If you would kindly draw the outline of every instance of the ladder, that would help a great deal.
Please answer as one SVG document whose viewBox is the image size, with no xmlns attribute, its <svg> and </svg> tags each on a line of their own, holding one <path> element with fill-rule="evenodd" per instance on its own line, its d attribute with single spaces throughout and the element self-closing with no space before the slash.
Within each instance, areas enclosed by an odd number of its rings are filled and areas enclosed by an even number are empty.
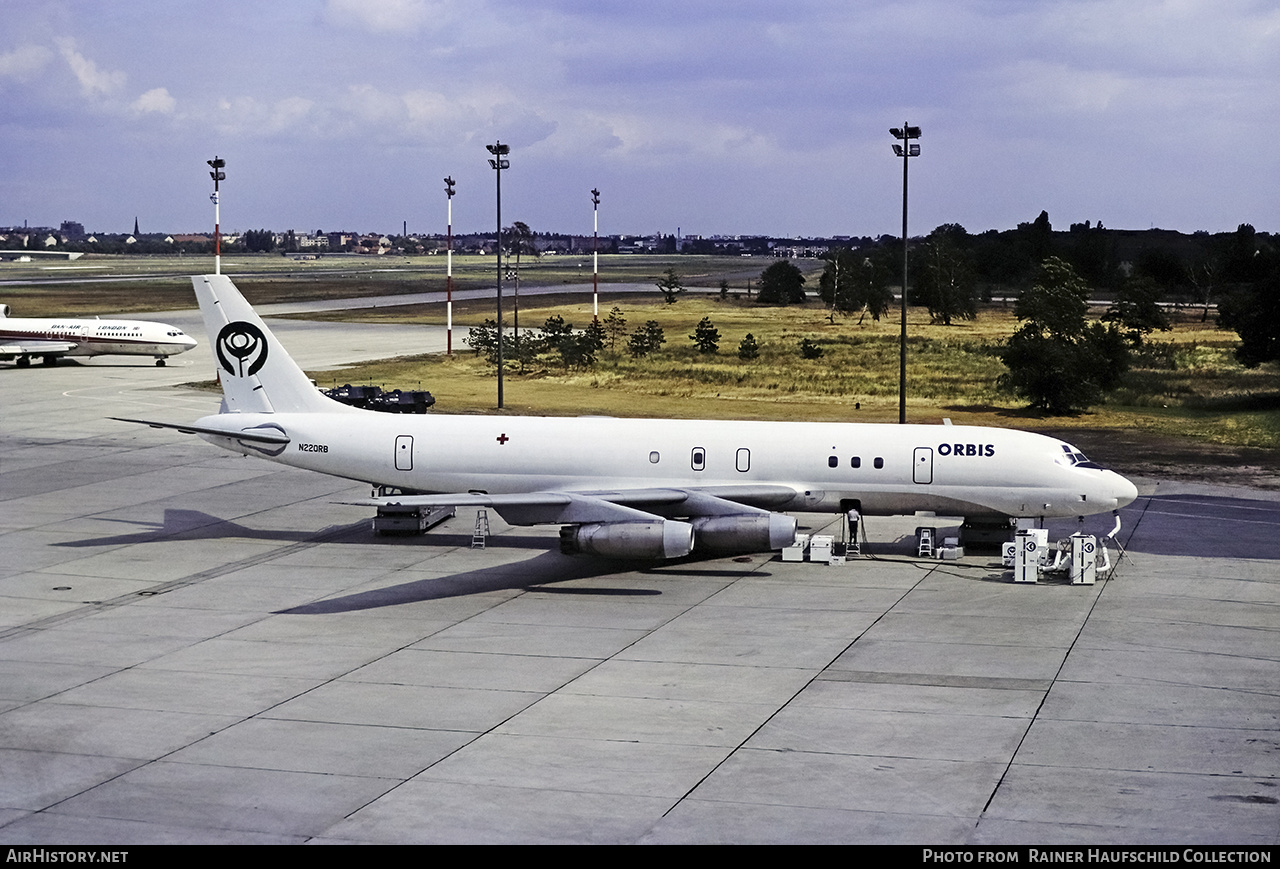
<svg viewBox="0 0 1280 869">
<path fill-rule="evenodd" d="M 486 509 L 482 508 L 477 510 L 474 530 L 471 545 L 471 549 L 485 549 L 487 537 L 490 533 L 489 522 Z"/>
<path fill-rule="evenodd" d="M 917 557 L 934 558 L 933 536 L 935 528 L 929 527 L 921 527 L 917 529 L 918 541 L 918 546 Z"/>
</svg>

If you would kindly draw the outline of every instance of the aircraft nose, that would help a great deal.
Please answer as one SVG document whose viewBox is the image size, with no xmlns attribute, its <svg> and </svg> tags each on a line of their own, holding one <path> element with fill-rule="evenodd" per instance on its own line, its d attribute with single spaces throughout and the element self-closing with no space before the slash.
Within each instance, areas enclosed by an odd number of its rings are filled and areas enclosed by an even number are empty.
<svg viewBox="0 0 1280 869">
<path fill-rule="evenodd" d="M 1116 501 L 1117 509 L 1126 506 L 1136 500 L 1138 494 L 1136 485 L 1126 478 L 1113 472 L 1109 472 L 1113 478 L 1112 494 Z"/>
</svg>

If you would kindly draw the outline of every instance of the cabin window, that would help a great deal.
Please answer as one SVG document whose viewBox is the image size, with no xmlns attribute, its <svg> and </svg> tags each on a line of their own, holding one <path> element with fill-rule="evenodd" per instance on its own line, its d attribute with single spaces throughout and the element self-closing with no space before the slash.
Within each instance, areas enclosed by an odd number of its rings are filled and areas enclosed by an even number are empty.
<svg viewBox="0 0 1280 869">
<path fill-rule="evenodd" d="M 838 467 L 839 461 L 837 456 L 833 455 L 828 458 L 828 465 L 830 468 L 834 468 Z"/>
<path fill-rule="evenodd" d="M 691 455 L 691 466 L 694 471 L 702 471 L 705 467 L 705 450 L 699 447 L 693 449 Z"/>
<path fill-rule="evenodd" d="M 750 468 L 750 451 L 746 448 L 741 448 L 737 450 L 736 459 L 736 470 L 740 472 L 747 472 Z"/>
<path fill-rule="evenodd" d="M 649 454 L 649 461 L 655 464 L 659 462 L 660 456 L 658 451 L 651 451 Z"/>
<path fill-rule="evenodd" d="M 876 457 L 873 462 L 875 469 L 882 469 L 884 466 L 884 459 L 881 457 Z"/>
<path fill-rule="evenodd" d="M 861 468 L 861 460 L 859 456 L 855 456 L 851 458 L 851 468 L 856 469 Z"/>
</svg>

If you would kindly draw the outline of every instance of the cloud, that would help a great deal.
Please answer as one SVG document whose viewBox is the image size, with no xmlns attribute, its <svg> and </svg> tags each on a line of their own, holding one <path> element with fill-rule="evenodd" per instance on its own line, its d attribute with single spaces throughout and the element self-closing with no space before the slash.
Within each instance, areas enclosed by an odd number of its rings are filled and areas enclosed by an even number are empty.
<svg viewBox="0 0 1280 869">
<path fill-rule="evenodd" d="M 426 0 L 330 0 L 326 10 L 326 18 L 338 25 L 354 23 L 373 33 L 414 34 L 433 21 L 438 20 L 443 13 L 443 4 L 426 2 Z"/>
<path fill-rule="evenodd" d="M 222 135 L 245 136 L 250 138 L 283 136 L 285 137 L 304 138 L 316 135 L 320 121 L 315 112 L 316 106 L 314 102 L 302 97 L 287 97 L 273 102 L 261 101 L 249 95 L 232 99 L 220 99 L 217 106 L 216 127 Z"/>
<path fill-rule="evenodd" d="M 6 53 L 0 54 L 0 78 L 11 78 L 21 81 L 28 81 L 43 69 L 52 58 L 52 52 L 44 46 L 34 45 L 24 45 Z"/>
<path fill-rule="evenodd" d="M 176 101 L 169 93 L 166 88 L 160 87 L 148 91 L 141 95 L 132 105 L 134 111 L 140 113 L 149 113 L 172 114 L 175 108 Z"/>
<path fill-rule="evenodd" d="M 70 38 L 60 38 L 55 41 L 63 57 L 80 83 L 83 93 L 87 96 L 105 95 L 123 88 L 127 78 L 125 72 L 99 70 L 96 64 L 82 55 L 76 48 L 75 40 Z"/>
</svg>

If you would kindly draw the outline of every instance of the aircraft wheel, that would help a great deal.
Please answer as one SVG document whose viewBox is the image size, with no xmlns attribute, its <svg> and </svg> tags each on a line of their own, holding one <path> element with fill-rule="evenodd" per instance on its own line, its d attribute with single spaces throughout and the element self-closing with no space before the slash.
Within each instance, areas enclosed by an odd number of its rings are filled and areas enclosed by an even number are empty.
<svg viewBox="0 0 1280 869">
<path fill-rule="evenodd" d="M 48 366 L 52 366 L 57 364 L 57 357 L 53 356 L 42 356 L 42 364 Z"/>
<path fill-rule="evenodd" d="M 154 364 L 158 367 L 165 367 L 166 363 L 164 359 L 157 359 Z"/>
<path fill-rule="evenodd" d="M 26 367 L 30 365 L 30 358 L 26 356 L 21 356 L 16 359 L 16 363 L 17 367 Z"/>
</svg>

